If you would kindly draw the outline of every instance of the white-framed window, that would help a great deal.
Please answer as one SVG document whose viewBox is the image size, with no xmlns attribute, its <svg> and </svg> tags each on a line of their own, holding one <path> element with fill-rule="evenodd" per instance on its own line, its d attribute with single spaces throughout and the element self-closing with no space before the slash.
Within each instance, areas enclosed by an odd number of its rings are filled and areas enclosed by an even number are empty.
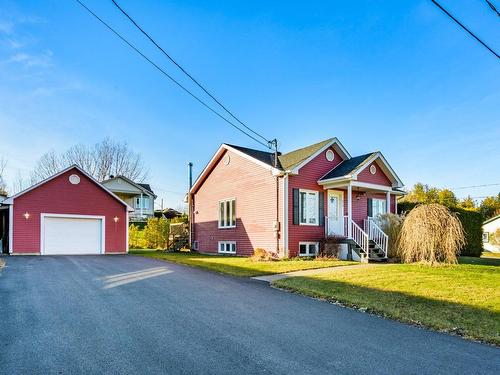
<svg viewBox="0 0 500 375">
<path fill-rule="evenodd" d="M 150 205 L 148 196 L 144 196 L 142 197 L 136 197 L 135 202 L 135 208 L 149 209 Z"/>
<path fill-rule="evenodd" d="M 236 227 L 236 200 L 233 198 L 227 199 L 219 201 L 218 209 L 219 213 L 219 228 L 232 228 Z"/>
<path fill-rule="evenodd" d="M 199 248 L 199 242 L 200 241 L 196 240 L 192 242 L 194 243 L 193 244 L 192 246 L 193 250 L 198 250 Z"/>
<path fill-rule="evenodd" d="M 219 241 L 218 244 L 218 253 L 227 254 L 236 254 L 236 242 L 234 241 Z"/>
<path fill-rule="evenodd" d="M 489 241 L 489 232 L 483 232 L 482 238 L 482 242 L 484 243 L 488 243 Z"/>
<path fill-rule="evenodd" d="M 313 256 L 317 255 L 319 246 L 319 242 L 300 242 L 299 245 L 299 256 Z"/>
<path fill-rule="evenodd" d="M 316 191 L 304 190 L 300 189 L 299 192 L 299 223 L 302 225 L 318 225 L 319 221 L 319 193 Z"/>
<path fill-rule="evenodd" d="M 331 162 L 332 161 L 334 160 L 335 156 L 334 152 L 332 151 L 334 150 L 329 149 L 328 151 L 327 149 L 325 156 L 326 154 L 326 159 Z"/>
<path fill-rule="evenodd" d="M 386 214 L 387 212 L 387 203 L 386 199 L 381 199 L 373 198 L 372 201 L 372 217 L 375 218 L 379 215 Z"/>
</svg>

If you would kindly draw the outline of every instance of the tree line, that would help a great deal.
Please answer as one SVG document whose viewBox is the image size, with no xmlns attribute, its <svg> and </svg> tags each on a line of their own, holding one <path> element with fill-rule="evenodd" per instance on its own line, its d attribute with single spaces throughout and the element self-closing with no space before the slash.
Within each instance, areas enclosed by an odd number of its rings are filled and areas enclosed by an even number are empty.
<svg viewBox="0 0 500 375">
<path fill-rule="evenodd" d="M 405 196 L 397 202 L 424 203 L 439 203 L 448 207 L 456 207 L 471 211 L 480 212 L 484 219 L 488 219 L 495 216 L 500 215 L 500 193 L 495 196 L 490 196 L 485 198 L 478 204 L 469 196 L 463 199 L 458 199 L 451 189 L 441 189 L 429 186 L 418 182 Z"/>
</svg>

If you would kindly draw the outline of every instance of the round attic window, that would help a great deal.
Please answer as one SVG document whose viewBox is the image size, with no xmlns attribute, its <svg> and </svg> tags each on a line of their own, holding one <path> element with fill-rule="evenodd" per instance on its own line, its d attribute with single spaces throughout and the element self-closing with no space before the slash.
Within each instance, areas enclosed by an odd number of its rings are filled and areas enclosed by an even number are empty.
<svg viewBox="0 0 500 375">
<path fill-rule="evenodd" d="M 230 155 L 227 154 L 224 158 L 223 162 L 225 166 L 226 165 L 229 165 L 230 161 Z"/>
<path fill-rule="evenodd" d="M 335 155 L 333 151 L 332 150 L 328 150 L 326 153 L 326 159 L 331 162 L 332 161 L 334 160 Z"/>
<path fill-rule="evenodd" d="M 369 171 L 370 169 L 370 173 L 373 175 L 376 174 L 377 170 L 376 166 L 375 165 L 371 165 Z"/>
<path fill-rule="evenodd" d="M 69 182 L 74 185 L 76 185 L 80 183 L 80 177 L 78 175 L 74 174 L 73 174 L 69 176 Z"/>
</svg>

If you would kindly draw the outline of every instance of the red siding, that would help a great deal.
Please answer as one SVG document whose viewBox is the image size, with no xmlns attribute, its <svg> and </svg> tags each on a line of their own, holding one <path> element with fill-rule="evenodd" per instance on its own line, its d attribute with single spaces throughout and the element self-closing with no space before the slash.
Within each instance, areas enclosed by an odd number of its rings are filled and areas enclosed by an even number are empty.
<svg viewBox="0 0 500 375">
<path fill-rule="evenodd" d="M 388 186 L 392 186 L 390 179 L 385 175 L 375 160 L 368 166 L 358 175 L 357 180 L 361 182 L 364 182 L 376 184 Z M 372 165 L 375 165 L 376 169 L 376 173 L 372 175 L 369 169 Z"/>
<path fill-rule="evenodd" d="M 218 241 L 237 241 L 237 255 L 252 255 L 255 248 L 263 248 L 269 251 L 276 251 L 277 241 L 273 226 L 277 213 L 277 182 L 279 186 L 279 196 L 282 200 L 282 178 L 278 179 L 271 174 L 270 170 L 232 151 L 226 151 L 194 195 L 193 234 L 193 240 L 199 242 L 199 252 L 218 253 Z M 236 228 L 224 229 L 218 229 L 218 201 L 229 198 L 236 198 Z M 230 158 L 230 162 L 227 166 L 223 161 L 227 154 Z M 279 221 L 283 210 L 279 210 Z"/>
<path fill-rule="evenodd" d="M 105 216 L 105 253 L 126 252 L 126 230 L 127 226 L 126 207 L 113 197 L 76 169 L 71 169 L 63 174 L 14 199 L 13 212 L 13 253 L 40 253 L 40 223 L 41 213 Z M 67 178 L 72 174 L 77 174 L 80 178 L 80 183 L 76 185 L 71 184 Z M 23 216 L 27 211 L 30 215 L 28 220 Z M 113 217 L 118 217 L 118 223 L 114 222 Z"/>
<path fill-rule="evenodd" d="M 330 162 L 326 158 L 326 150 L 321 153 L 300 169 L 298 175 L 289 176 L 288 217 L 289 217 L 288 224 L 288 249 L 290 258 L 298 255 L 299 242 L 315 241 L 319 241 L 324 238 L 325 229 L 323 225 L 314 226 L 306 225 L 293 225 L 293 189 L 295 188 L 319 191 L 324 191 L 325 216 L 327 208 L 327 193 L 322 186 L 318 185 L 317 181 L 329 171 L 335 167 L 343 160 L 340 155 L 332 148 L 331 149 L 335 154 L 334 160 Z"/>
</svg>

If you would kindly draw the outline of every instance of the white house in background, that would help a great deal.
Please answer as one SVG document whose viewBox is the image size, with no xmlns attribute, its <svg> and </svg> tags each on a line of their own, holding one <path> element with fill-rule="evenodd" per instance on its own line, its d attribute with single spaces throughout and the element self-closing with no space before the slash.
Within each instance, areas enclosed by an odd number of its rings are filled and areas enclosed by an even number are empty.
<svg viewBox="0 0 500 375">
<path fill-rule="evenodd" d="M 500 215 L 489 219 L 484 222 L 482 226 L 483 230 L 483 247 L 486 251 L 495 252 L 500 252 L 500 246 L 492 244 L 490 241 L 491 238 L 494 234 L 500 227 Z"/>
<path fill-rule="evenodd" d="M 112 176 L 107 180 L 103 181 L 102 184 L 108 189 L 129 205 L 136 210 L 130 214 L 130 221 L 142 221 L 154 216 L 154 201 L 157 197 L 152 190 L 149 184 L 141 183 L 137 183 L 124 176 L 121 175 L 117 176 Z"/>
</svg>

